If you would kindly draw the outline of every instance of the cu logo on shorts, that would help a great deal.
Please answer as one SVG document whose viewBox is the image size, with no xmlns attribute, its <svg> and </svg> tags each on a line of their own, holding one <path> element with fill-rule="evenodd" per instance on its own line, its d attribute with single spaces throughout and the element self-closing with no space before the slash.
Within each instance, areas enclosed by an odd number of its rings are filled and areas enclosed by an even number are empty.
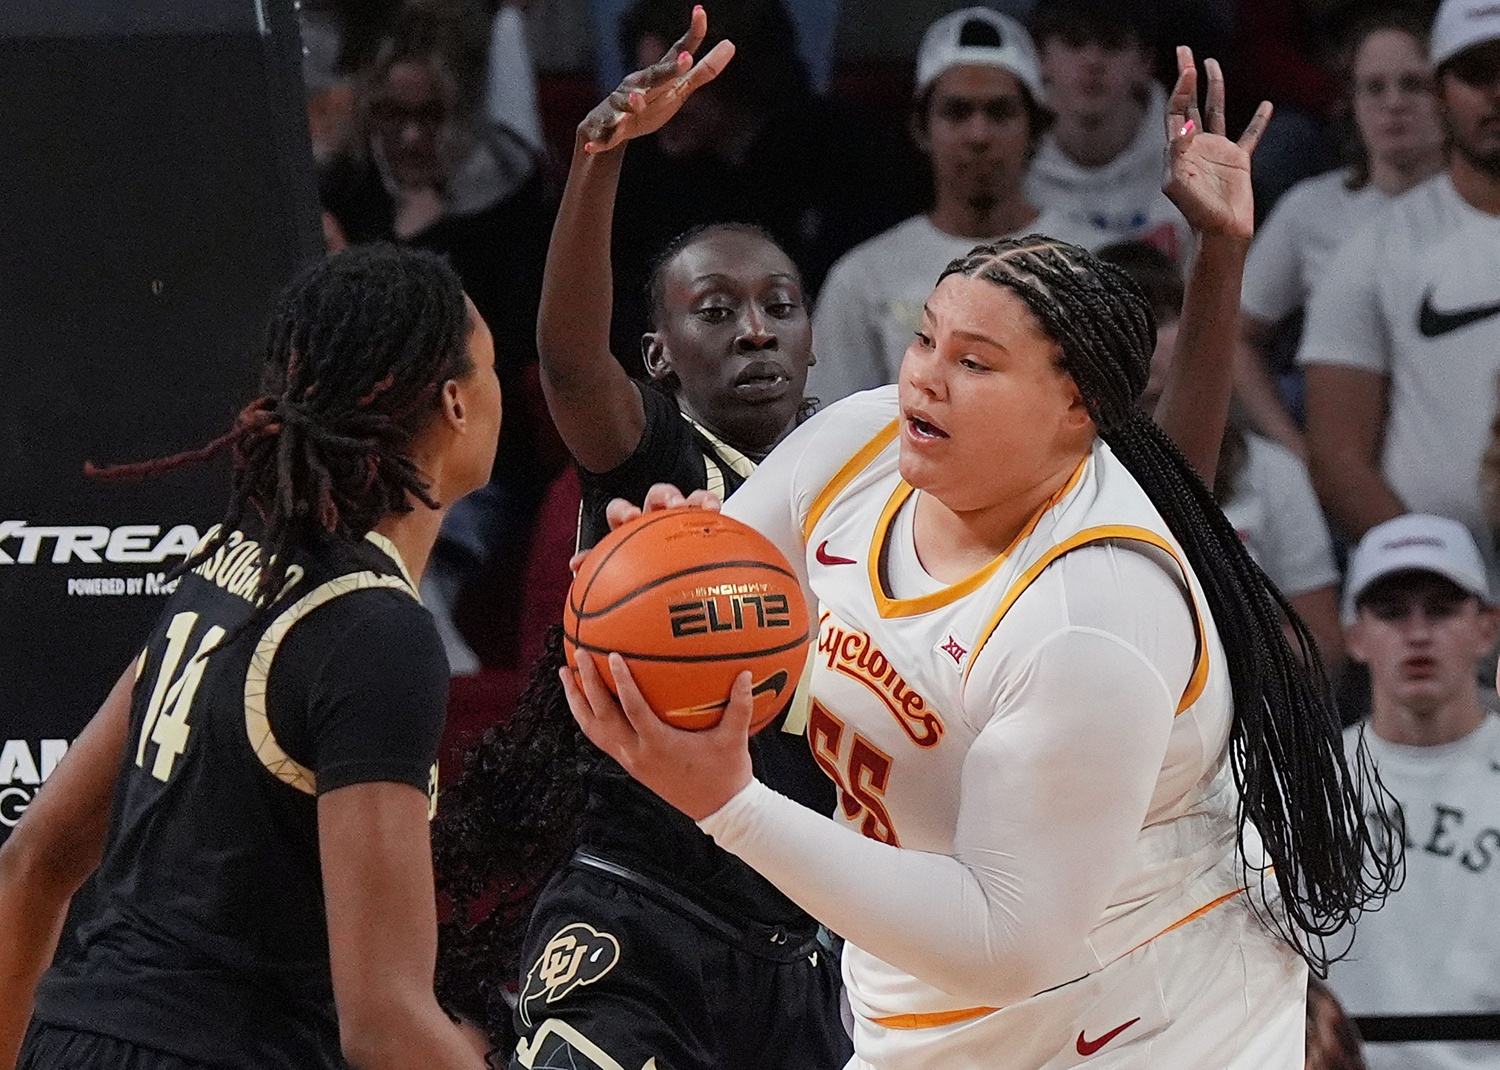
<svg viewBox="0 0 1500 1070">
<path fill-rule="evenodd" d="M 619 962 L 620 946 L 616 937 L 608 933 L 603 933 L 584 923 L 574 923 L 563 928 L 549 941 L 528 973 L 519 1001 L 520 1014 L 527 1027 L 536 1026 L 530 1011 L 535 1003 L 551 1004 L 563 998 L 577 987 L 593 983 L 607 974 Z"/>
</svg>

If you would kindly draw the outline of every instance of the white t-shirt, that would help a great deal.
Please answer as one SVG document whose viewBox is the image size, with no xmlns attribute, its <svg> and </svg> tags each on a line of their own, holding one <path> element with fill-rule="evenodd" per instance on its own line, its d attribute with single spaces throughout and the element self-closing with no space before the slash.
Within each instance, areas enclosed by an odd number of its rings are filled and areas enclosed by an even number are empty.
<svg viewBox="0 0 1500 1070">
<path fill-rule="evenodd" d="M 1132 142 L 1115 158 L 1097 167 L 1084 167 L 1063 154 L 1052 134 L 1045 134 L 1029 167 L 1025 186 L 1028 197 L 1043 210 L 1062 213 L 1076 227 L 1092 234 L 1090 249 L 1117 241 L 1147 240 L 1185 264 L 1192 247 L 1193 235 L 1185 218 L 1161 189 L 1166 175 L 1166 99 L 1162 88 L 1152 81 L 1147 107 Z"/>
<path fill-rule="evenodd" d="M 1372 214 L 1393 199 L 1370 182 L 1355 191 L 1346 188 L 1347 171 L 1336 170 L 1301 181 L 1280 199 L 1257 232 L 1246 261 L 1242 289 L 1242 307 L 1248 315 L 1272 325 L 1306 306 L 1316 281 L 1323 277 L 1335 252 Z"/>
<path fill-rule="evenodd" d="M 1007 1051 L 1007 1066 L 1039 1066 L 1073 1048 L 1078 1027 L 1071 1011 L 1036 1029 L 1026 1010 L 1046 990 L 1095 974 L 1211 910 L 1249 911 L 1235 833 L 1238 798 L 1225 760 L 1232 712 L 1225 656 L 1196 577 L 1146 494 L 1106 445 L 1097 442 L 1064 489 L 1038 511 L 1006 553 L 958 584 L 935 582 L 917 558 L 907 518 L 921 496 L 899 478 L 896 389 L 889 387 L 851 397 L 804 424 L 770 455 L 725 508 L 776 542 L 821 606 L 807 737 L 820 765 L 841 790 L 832 822 L 754 782 L 699 825 L 848 940 L 843 967 L 856 1020 L 856 1066 L 909 1067 L 988 1065 L 935 1054 L 985 1041 Z M 1245 938 L 1290 961 L 1274 937 L 1258 926 Z M 1156 1041 L 1148 1034 L 1119 1042 L 1141 1059 Z M 1301 1005 L 1300 973 L 1291 970 L 1285 997 Z"/>
<path fill-rule="evenodd" d="M 965 256 L 985 239 L 953 236 L 936 228 L 926 215 L 916 215 L 854 248 L 834 264 L 821 290 L 813 315 L 813 349 L 817 362 L 809 371 L 806 392 L 826 405 L 857 392 L 895 382 L 906 351 L 920 322 L 922 309 L 944 269 L 952 260 Z M 1044 211 L 1035 221 L 1005 238 L 1039 233 L 1093 249 L 1098 243 L 1098 236 L 1057 214 Z"/>
<path fill-rule="evenodd" d="M 1345 731 L 1346 751 L 1352 760 L 1361 731 L 1384 783 L 1400 805 L 1406 830 L 1406 879 L 1380 910 L 1365 915 L 1357 924 L 1350 956 L 1332 965 L 1328 982 L 1351 1015 L 1500 1013 L 1500 718 L 1488 714 L 1479 728 L 1453 743 L 1426 748 L 1389 743 L 1359 725 Z M 1500 1042 L 1456 1042 L 1444 1044 L 1369 1044 L 1365 1058 L 1371 1070 L 1456 1070 L 1500 1066 Z"/>
<path fill-rule="evenodd" d="M 1497 401 L 1497 376 L 1500 372 L 1500 217 L 1485 214 L 1462 200 L 1445 172 L 1394 199 L 1337 251 L 1326 277 L 1314 289 L 1298 359 L 1303 365 L 1336 365 L 1362 369 L 1389 378 L 1381 464 L 1384 478 L 1409 511 L 1448 516 L 1468 526 L 1487 558 L 1493 561 L 1493 543 L 1483 509 L 1479 485 L 1480 460 L 1488 444 Z M 1491 584 L 1499 579 L 1491 565 Z"/>
<path fill-rule="evenodd" d="M 1253 433 L 1246 433 L 1247 460 L 1235 488 L 1235 493 L 1223 510 L 1252 557 L 1287 598 L 1338 584 L 1339 576 L 1334 560 L 1330 534 L 1306 468 L 1296 456 L 1278 444 Z"/>
</svg>

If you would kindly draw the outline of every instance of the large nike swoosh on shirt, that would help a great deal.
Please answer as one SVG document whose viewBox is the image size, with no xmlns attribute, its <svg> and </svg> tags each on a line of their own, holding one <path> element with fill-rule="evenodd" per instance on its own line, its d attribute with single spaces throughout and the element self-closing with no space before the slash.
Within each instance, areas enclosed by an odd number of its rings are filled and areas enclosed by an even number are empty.
<svg viewBox="0 0 1500 1070">
<path fill-rule="evenodd" d="M 1423 297 L 1418 319 L 1418 331 L 1425 338 L 1435 338 L 1489 318 L 1500 313 L 1500 303 L 1479 306 L 1463 309 L 1443 311 L 1434 308 L 1431 301 L 1433 288 L 1429 286 Z"/>
<path fill-rule="evenodd" d="M 1095 1054 L 1112 1040 L 1140 1020 L 1139 1016 L 1115 1028 L 1093 1041 L 1086 1040 L 1083 1031 L 1079 1034 L 1076 1043 L 1076 1051 L 1083 1056 L 1089 1056 Z"/>
</svg>

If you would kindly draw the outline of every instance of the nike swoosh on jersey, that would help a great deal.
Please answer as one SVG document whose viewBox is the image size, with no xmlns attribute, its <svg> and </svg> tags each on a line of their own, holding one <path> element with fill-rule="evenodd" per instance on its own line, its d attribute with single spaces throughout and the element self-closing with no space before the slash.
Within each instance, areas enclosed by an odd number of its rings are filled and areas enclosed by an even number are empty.
<svg viewBox="0 0 1500 1070">
<path fill-rule="evenodd" d="M 1425 338 L 1435 338 L 1500 314 L 1500 303 L 1444 311 L 1434 308 L 1432 304 L 1433 287 L 1429 286 L 1423 296 L 1418 318 L 1418 331 Z"/>
<path fill-rule="evenodd" d="M 827 549 L 828 540 L 824 540 L 816 549 L 815 554 L 816 560 L 821 564 L 826 566 L 852 564 L 858 563 L 853 559 L 830 554 Z"/>
<path fill-rule="evenodd" d="M 1076 1047 L 1078 1053 L 1083 1056 L 1090 1056 L 1096 1053 L 1111 1041 L 1138 1022 L 1141 1018 L 1137 1017 L 1104 1034 L 1094 1041 L 1087 1041 L 1082 1030 L 1077 1038 Z"/>
</svg>

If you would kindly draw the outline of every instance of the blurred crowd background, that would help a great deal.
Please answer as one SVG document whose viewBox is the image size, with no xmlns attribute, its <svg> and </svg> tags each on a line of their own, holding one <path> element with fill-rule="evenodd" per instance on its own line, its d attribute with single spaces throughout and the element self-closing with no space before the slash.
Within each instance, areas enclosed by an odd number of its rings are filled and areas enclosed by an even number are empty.
<svg viewBox="0 0 1500 1070">
<path fill-rule="evenodd" d="M 1224 66 L 1231 137 L 1268 98 L 1276 115 L 1253 160 L 1258 228 L 1245 275 L 1234 407 L 1214 490 L 1254 556 L 1310 625 L 1338 690 L 1352 746 L 1363 730 L 1405 812 L 1409 880 L 1400 902 L 1330 982 L 1357 1014 L 1500 1012 L 1500 866 L 1500 753 L 1494 707 L 1497 372 L 1500 368 L 1500 4 L 1338 0 L 996 0 L 979 10 L 955 0 L 716 0 L 707 4 L 711 41 L 727 36 L 739 49 L 729 68 L 662 130 L 628 149 L 614 220 L 614 352 L 639 376 L 650 264 L 676 236 L 694 226 L 728 219 L 763 226 L 798 264 L 813 308 L 815 366 L 807 391 L 823 403 L 894 379 L 913 313 L 899 292 L 906 257 L 1034 228 L 1087 245 L 1136 274 L 1155 306 L 1167 360 L 1194 236 L 1160 189 L 1166 148 L 1165 103 L 1182 44 Z M 492 485 L 451 512 L 423 594 L 445 628 L 454 677 L 449 746 L 455 755 L 513 705 L 565 596 L 579 510 L 579 476 L 549 417 L 539 384 L 535 321 L 551 223 L 581 118 L 630 71 L 659 59 L 687 25 L 688 0 L 301 0 L 308 113 L 329 248 L 383 238 L 446 253 L 495 334 L 507 411 Z M 1329 1027 L 1324 1066 L 1500 1066 L 1496 1044 L 1376 1046 L 1362 1057 L 1350 1029 Z M 993 48 L 1029 113 L 1020 141 L 1006 142 L 1006 114 L 966 105 L 950 81 L 955 54 Z M 918 294 L 937 274 L 922 261 Z"/>
</svg>

